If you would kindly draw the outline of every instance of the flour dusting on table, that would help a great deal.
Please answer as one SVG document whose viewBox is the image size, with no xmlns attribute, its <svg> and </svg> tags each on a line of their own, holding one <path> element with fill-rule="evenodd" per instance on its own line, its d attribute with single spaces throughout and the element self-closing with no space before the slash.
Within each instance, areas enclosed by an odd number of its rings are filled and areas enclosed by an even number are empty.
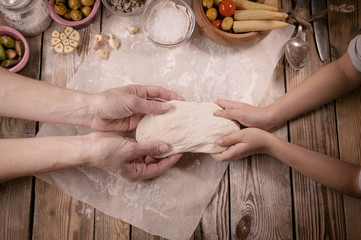
<svg viewBox="0 0 361 240">
<path fill-rule="evenodd" d="M 106 62 L 90 53 L 66 87 L 89 92 L 96 92 L 129 84 L 158 85 L 174 90 L 190 101 L 202 101 L 211 102 L 219 98 L 245 102 L 257 105 L 265 91 L 277 63 L 282 54 L 283 45 L 291 36 L 293 28 L 286 28 L 272 31 L 270 35 L 253 47 L 236 50 L 219 46 L 209 40 L 196 28 L 191 39 L 181 46 L 171 49 L 157 47 L 146 38 L 144 34 L 138 33 L 131 37 L 126 29 L 130 26 L 140 26 L 140 17 L 124 18 L 112 15 L 103 31 L 112 34 L 120 39 L 122 44 L 118 51 L 112 52 Z M 78 168 L 49 173 L 38 176 L 45 181 L 55 185 L 63 191 L 111 216 L 118 218 L 150 233 L 170 239 L 189 239 L 196 227 L 202 215 L 227 167 L 227 163 L 216 163 L 208 154 L 186 154 L 177 164 L 162 176 L 151 180 L 135 183 L 129 183 L 118 175 L 93 168 Z M 44 124 L 37 136 L 58 135 L 86 134 L 89 130 L 81 128 L 48 124 Z"/>
</svg>

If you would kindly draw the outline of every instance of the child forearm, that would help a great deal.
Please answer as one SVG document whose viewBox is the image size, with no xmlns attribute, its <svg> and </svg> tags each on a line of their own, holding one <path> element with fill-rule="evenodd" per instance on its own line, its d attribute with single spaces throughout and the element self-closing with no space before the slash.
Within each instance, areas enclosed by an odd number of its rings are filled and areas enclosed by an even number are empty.
<svg viewBox="0 0 361 240">
<path fill-rule="evenodd" d="M 12 73 L 5 69 L 0 69 L 0 116 L 4 116 L 18 118 L 48 122 L 52 122 L 84 126 L 88 125 L 89 114 L 90 110 L 90 94 L 58 87 L 38 81 L 24 77 L 20 75 Z"/>
<path fill-rule="evenodd" d="M 80 136 L 69 136 L 65 137 L 48 137 L 25 139 L 0 139 L 0 182 L 19 177 L 73 167 L 87 164 L 88 158 L 88 152 L 85 150 L 84 137 Z"/>
<path fill-rule="evenodd" d="M 332 63 L 327 65 L 316 72 L 303 82 L 266 108 L 270 112 L 273 119 L 274 125 L 280 124 L 299 115 L 331 101 L 344 94 L 358 87 L 361 83 L 361 73 L 355 69 L 348 54 L 346 54 L 338 60 Z"/>
<path fill-rule="evenodd" d="M 346 194 L 361 198 L 361 189 L 359 179 L 361 167 L 356 165 L 309 150 L 284 141 L 274 136 L 274 141 L 270 141 L 270 146 L 267 153 L 278 159 L 303 174 L 326 186 Z"/>
</svg>

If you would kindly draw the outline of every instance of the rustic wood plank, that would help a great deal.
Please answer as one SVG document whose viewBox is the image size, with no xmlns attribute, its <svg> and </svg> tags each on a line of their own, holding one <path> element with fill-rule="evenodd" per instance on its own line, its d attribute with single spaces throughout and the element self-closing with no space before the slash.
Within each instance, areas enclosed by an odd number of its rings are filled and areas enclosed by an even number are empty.
<svg viewBox="0 0 361 240">
<path fill-rule="evenodd" d="M 32 215 L 32 177 L 26 177 L 0 184 L 0 219 L 2 219 L 0 226 L 0 239 L 30 239 L 31 227 L 32 223 L 31 219 Z M 10 118 L 0 117 L 0 138 L 16 138 L 35 137 L 35 122 L 33 121 Z M 26 67 L 18 73 L 20 74 L 35 79 L 39 79 L 40 67 L 40 57 L 39 53 L 41 48 L 41 34 L 27 39 L 31 52 L 29 61 Z M 0 24 L 5 25 L 2 19 L 0 19 Z"/>
<path fill-rule="evenodd" d="M 334 191 L 329 189 L 293 170 L 292 171 L 292 176 L 294 204 L 295 232 L 297 239 L 345 239 L 345 229 L 342 195 Z M 337 137 L 334 104 L 331 103 L 298 117 L 290 121 L 290 138 L 292 143 L 334 157 L 338 157 Z M 291 90 L 317 70 L 329 62 L 323 63 L 320 60 L 316 49 L 313 35 L 307 35 L 308 41 L 311 47 L 311 59 L 307 66 L 301 71 L 297 72 L 287 64 L 286 67 L 287 91 Z M 327 35 L 326 31 L 326 39 L 328 42 Z"/>
<path fill-rule="evenodd" d="M 231 210 L 231 239 L 292 239 L 292 205 L 290 184 L 289 167 L 277 160 L 269 156 L 263 155 L 257 155 L 230 163 L 230 188 Z M 264 96 L 260 105 L 268 105 L 284 93 L 283 65 L 279 64 L 275 71 L 270 88 L 275 90 Z M 287 130 L 284 124 L 272 132 L 282 138 L 287 139 Z"/>
<path fill-rule="evenodd" d="M 93 239 L 94 229 L 94 209 L 88 205 L 69 196 L 58 189 L 44 182 L 36 179 L 34 218 L 33 239 Z M 91 25 L 84 29 L 79 30 L 81 37 L 81 41 L 76 51 L 71 54 L 56 54 L 51 47 L 50 40 L 52 31 L 55 29 L 61 32 L 65 27 L 53 22 L 44 34 L 43 49 L 42 81 L 63 87 L 66 85 L 67 81 L 71 79 L 80 65 L 83 61 L 94 42 L 94 34 L 99 32 L 100 24 L 101 11 L 99 11 L 95 20 Z"/>
<path fill-rule="evenodd" d="M 195 232 L 194 237 L 195 240 L 208 239 L 230 239 L 229 226 L 229 170 L 227 169 L 216 190 L 202 217 L 202 218 Z"/>
<path fill-rule="evenodd" d="M 119 240 L 117 239 L 125 240 L 129 240 L 130 238 L 130 225 L 118 219 L 113 218 L 97 210 L 95 210 L 96 214 L 95 215 L 95 239 L 93 240 Z"/>
<path fill-rule="evenodd" d="M 361 112 L 359 111 L 361 102 L 361 90 L 359 87 L 358 89 L 342 97 L 336 101 L 337 119 L 339 142 L 340 160 L 350 162 L 361 166 Z M 361 26 L 361 6 L 359 1 L 346 1 L 350 4 L 352 4 L 357 7 L 355 12 L 351 14 L 344 14 L 336 13 L 329 16 L 330 37 L 333 51 L 333 60 L 335 60 L 341 56 L 346 52 L 349 41 L 353 38 L 357 31 Z M 361 239 L 361 230 L 358 223 L 361 223 L 361 200 L 343 195 L 344 206 L 346 227 L 346 233 L 347 239 Z M 345 1 L 330 1 L 329 3 L 339 5 Z M 342 31 L 342 36 L 340 35 L 340 31 Z"/>
<path fill-rule="evenodd" d="M 37 194 L 35 200 L 34 222 L 33 233 L 33 239 L 41 240 L 58 239 L 82 239 L 86 240 L 93 239 L 94 209 L 86 204 L 71 197 L 61 192 L 56 188 L 40 180 L 37 180 L 35 189 Z"/>
</svg>

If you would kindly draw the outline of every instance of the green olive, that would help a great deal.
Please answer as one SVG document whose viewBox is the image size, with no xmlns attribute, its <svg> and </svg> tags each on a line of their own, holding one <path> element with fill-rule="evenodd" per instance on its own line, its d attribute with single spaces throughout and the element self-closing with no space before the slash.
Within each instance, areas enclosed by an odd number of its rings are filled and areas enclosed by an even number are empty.
<svg viewBox="0 0 361 240">
<path fill-rule="evenodd" d="M 88 6 L 84 7 L 81 9 L 81 11 L 82 13 L 84 17 L 85 17 L 89 16 L 90 12 L 91 14 L 92 8 Z"/>
<path fill-rule="evenodd" d="M 6 58 L 6 56 L 4 48 L 0 42 L 0 61 L 4 61 Z"/>
<path fill-rule="evenodd" d="M 11 37 L 7 35 L 4 35 L 0 36 L 0 43 L 4 46 L 2 47 L 11 48 L 13 49 L 15 46 L 15 40 Z"/>
<path fill-rule="evenodd" d="M 203 7 L 207 8 L 208 9 L 212 8 L 213 4 L 213 0 L 202 0 L 202 3 Z"/>
<path fill-rule="evenodd" d="M 67 13 L 67 9 L 65 5 L 62 3 L 56 3 L 54 6 L 54 10 L 58 15 L 62 16 Z"/>
<path fill-rule="evenodd" d="M 65 5 L 66 4 L 66 0 L 56 0 L 55 4 L 56 2 L 56 4 L 61 3 Z"/>
<path fill-rule="evenodd" d="M 217 10 L 215 8 L 211 8 L 207 10 L 206 15 L 210 22 L 211 20 L 211 22 L 214 21 L 217 17 Z"/>
<path fill-rule="evenodd" d="M 68 20 L 72 20 L 70 13 L 71 11 L 72 10 L 68 9 L 67 13 L 63 15 L 63 18 Z"/>
<path fill-rule="evenodd" d="M 234 21 L 232 17 L 226 17 L 222 20 L 221 25 L 221 29 L 224 31 L 230 31 L 233 25 L 233 23 Z"/>
<path fill-rule="evenodd" d="M 81 3 L 85 6 L 92 6 L 94 4 L 94 0 L 81 0 Z"/>
<path fill-rule="evenodd" d="M 71 9 L 75 9 L 74 10 L 79 8 L 81 5 L 81 1 L 79 0 L 68 0 L 68 5 Z"/>
<path fill-rule="evenodd" d="M 71 10 L 70 15 L 72 20 L 73 19 L 74 21 L 78 21 L 82 19 L 82 13 L 78 10 L 73 10 L 75 9 Z"/>
<path fill-rule="evenodd" d="M 6 60 L 1 63 L 1 67 L 6 68 L 10 68 L 14 66 L 18 63 L 19 63 L 20 60 L 14 59 L 8 59 Z"/>
</svg>

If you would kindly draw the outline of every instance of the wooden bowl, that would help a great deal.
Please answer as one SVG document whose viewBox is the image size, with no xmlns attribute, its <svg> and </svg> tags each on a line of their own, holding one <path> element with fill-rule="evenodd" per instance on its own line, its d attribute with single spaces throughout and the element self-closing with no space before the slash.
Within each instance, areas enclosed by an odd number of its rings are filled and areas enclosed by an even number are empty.
<svg viewBox="0 0 361 240">
<path fill-rule="evenodd" d="M 204 35 L 214 42 L 218 44 L 226 47 L 237 48 L 244 48 L 249 47 L 259 42 L 267 36 L 271 31 L 252 32 L 246 33 L 231 33 L 225 32 L 213 26 L 206 16 L 205 12 L 202 5 L 202 0 L 193 0 L 193 10 L 195 15 L 196 21 L 201 30 Z M 280 6 L 280 1 L 278 1 L 278 9 Z"/>
</svg>

